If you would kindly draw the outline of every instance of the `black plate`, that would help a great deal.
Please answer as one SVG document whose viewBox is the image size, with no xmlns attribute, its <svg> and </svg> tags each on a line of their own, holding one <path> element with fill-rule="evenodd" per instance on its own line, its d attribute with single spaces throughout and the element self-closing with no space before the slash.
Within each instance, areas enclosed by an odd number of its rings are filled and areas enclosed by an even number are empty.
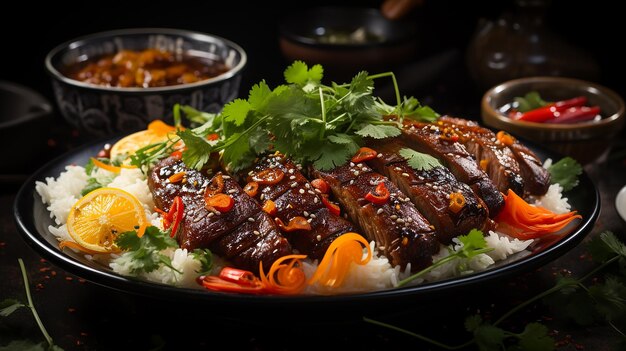
<svg viewBox="0 0 626 351">
<path fill-rule="evenodd" d="M 87 260 L 80 255 L 60 252 L 56 238 L 46 228 L 54 223 L 35 189 L 35 181 L 43 181 L 47 177 L 57 177 L 68 164 L 85 164 L 90 156 L 95 155 L 106 142 L 113 143 L 116 139 L 108 139 L 86 146 L 59 157 L 41 168 L 25 182 L 17 195 L 14 207 L 14 214 L 18 228 L 26 241 L 41 255 L 59 267 L 99 285 L 134 294 L 164 299 L 216 306 L 227 303 L 238 308 L 255 309 L 280 306 L 279 310 L 273 309 L 273 313 L 280 311 L 289 311 L 289 305 L 305 306 L 311 310 L 352 310 L 367 307 L 369 311 L 385 308 L 410 301 L 421 301 L 457 293 L 463 289 L 474 288 L 496 279 L 509 277 L 538 267 L 563 255 L 579 243 L 592 228 L 599 214 L 600 202 L 598 190 L 586 173 L 579 176 L 580 184 L 567 195 L 573 208 L 579 211 L 584 219 L 559 240 L 548 244 L 535 247 L 530 254 L 515 257 L 488 270 L 474 274 L 406 288 L 358 294 L 323 296 L 297 296 L 293 297 L 271 296 L 251 296 L 172 287 L 160 284 L 143 281 L 118 275 L 109 268 Z M 561 157 L 533 147 L 541 160 L 550 157 L 555 161 Z"/>
</svg>

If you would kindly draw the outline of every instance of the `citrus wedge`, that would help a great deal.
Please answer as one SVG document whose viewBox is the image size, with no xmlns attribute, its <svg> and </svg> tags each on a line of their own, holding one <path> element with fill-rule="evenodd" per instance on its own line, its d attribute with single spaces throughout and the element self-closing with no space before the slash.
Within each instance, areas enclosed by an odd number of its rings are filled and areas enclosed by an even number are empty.
<svg viewBox="0 0 626 351">
<path fill-rule="evenodd" d="M 176 127 L 170 126 L 159 120 L 155 120 L 149 124 L 147 129 L 129 135 L 121 139 L 113 145 L 110 151 L 110 156 L 112 160 L 121 157 L 125 158 L 122 163 L 125 165 L 130 165 L 130 155 L 134 154 L 139 149 L 148 145 L 165 141 L 175 136 Z"/>
<path fill-rule="evenodd" d="M 129 231 L 136 230 L 139 236 L 143 235 L 148 223 L 143 206 L 133 195 L 123 190 L 115 188 L 100 188 L 89 193 L 83 197 L 72 206 L 67 221 L 67 228 L 70 235 L 79 245 L 89 250 L 106 253 L 119 251 L 115 244 L 115 240 L 119 234 Z"/>
</svg>

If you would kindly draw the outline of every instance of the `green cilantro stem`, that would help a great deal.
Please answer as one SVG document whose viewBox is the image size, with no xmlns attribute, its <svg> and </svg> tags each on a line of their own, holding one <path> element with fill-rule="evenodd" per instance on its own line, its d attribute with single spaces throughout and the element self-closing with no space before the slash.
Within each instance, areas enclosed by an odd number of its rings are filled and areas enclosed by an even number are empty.
<svg viewBox="0 0 626 351">
<path fill-rule="evenodd" d="M 462 258 L 463 252 L 456 252 L 446 257 L 442 258 L 438 260 L 428 267 L 402 280 L 398 283 L 397 287 L 402 287 L 419 277 L 424 275 L 429 272 L 447 263 L 457 259 Z M 491 248 L 485 248 L 472 251 L 475 255 L 488 252 L 494 250 Z"/>
<path fill-rule="evenodd" d="M 568 286 L 580 286 L 582 282 L 593 276 L 607 266 L 619 260 L 620 256 L 615 256 L 608 260 L 597 267 L 581 278 L 565 284 L 558 284 L 551 288 L 543 292 L 538 294 L 530 299 L 522 303 L 517 305 L 513 308 L 503 315 L 496 321 L 492 324 L 495 326 L 502 322 L 515 313 L 531 304 Z"/>
<path fill-rule="evenodd" d="M 263 122 L 267 119 L 271 117 L 270 115 L 266 115 L 262 117 L 252 125 L 233 139 L 230 139 L 226 141 L 223 145 L 215 147 L 212 151 L 219 151 L 224 149 L 236 142 L 243 136 L 249 133 L 257 127 Z"/>
<path fill-rule="evenodd" d="M 397 106 L 401 106 L 401 99 L 400 95 L 399 88 L 395 75 L 393 72 L 384 72 L 386 73 L 381 73 L 373 75 L 370 76 L 371 79 L 376 79 L 386 77 L 391 77 L 393 84 L 396 97 L 396 102 Z M 402 120 L 402 116 L 400 116 L 401 118 L 401 122 Z"/>
<path fill-rule="evenodd" d="M 18 260 L 20 267 L 24 283 L 24 285 L 28 303 L 27 306 L 31 311 L 48 345 L 48 348 L 50 349 L 55 345 L 52 338 L 47 331 L 42 322 L 35 307 L 31 294 L 26 269 L 23 261 L 20 257 Z"/>
<path fill-rule="evenodd" d="M 457 350 L 462 349 L 474 343 L 474 340 L 471 340 L 460 345 L 452 346 L 445 344 L 433 339 L 427 337 L 396 326 L 375 320 L 365 317 L 364 316 L 364 321 L 370 323 L 403 333 L 416 338 L 434 345 L 441 348 L 448 350 Z"/>
<path fill-rule="evenodd" d="M 323 123 L 323 127 L 321 129 L 320 127 L 320 132 L 319 137 L 320 141 L 323 141 L 325 131 L 326 127 L 326 114 L 324 102 L 324 97 L 323 92 L 321 87 L 317 90 L 319 90 L 320 101 L 321 109 L 321 115 Z"/>
</svg>

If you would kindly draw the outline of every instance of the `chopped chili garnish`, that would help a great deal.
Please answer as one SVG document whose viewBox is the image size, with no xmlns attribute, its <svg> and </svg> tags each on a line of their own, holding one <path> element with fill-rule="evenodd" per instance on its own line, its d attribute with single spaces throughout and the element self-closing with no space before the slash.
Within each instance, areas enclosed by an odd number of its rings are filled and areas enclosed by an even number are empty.
<svg viewBox="0 0 626 351">
<path fill-rule="evenodd" d="M 317 178 L 313 180 L 312 179 L 311 184 L 314 188 L 319 190 L 322 194 L 326 194 L 328 193 L 330 188 L 329 187 L 328 183 L 324 180 L 320 178 Z"/>
<path fill-rule="evenodd" d="M 254 197 L 257 195 L 259 185 L 257 182 L 251 181 L 245 185 L 243 189 L 249 196 Z"/>
<path fill-rule="evenodd" d="M 213 141 L 218 140 L 219 136 L 217 133 L 212 133 L 207 135 L 207 139 L 210 141 Z"/>
<path fill-rule="evenodd" d="M 449 195 L 451 196 L 450 197 L 449 208 L 452 212 L 457 213 L 462 210 L 463 207 L 465 206 L 466 202 L 465 198 L 462 193 L 458 192 L 454 192 Z"/>
<path fill-rule="evenodd" d="M 174 199 L 169 211 L 166 212 L 157 208 L 154 209 L 162 215 L 163 225 L 164 229 L 171 229 L 170 237 L 174 237 L 176 234 L 181 221 L 184 215 L 184 205 L 181 198 L 177 195 Z"/>
<path fill-rule="evenodd" d="M 174 174 L 167 178 L 170 183 L 175 183 L 179 182 L 183 179 L 186 174 L 185 170 Z"/>
<path fill-rule="evenodd" d="M 252 176 L 252 180 L 257 182 L 263 185 L 270 185 L 275 184 L 281 181 L 284 176 L 284 172 L 278 169 L 274 168 L 268 168 Z"/>
<path fill-rule="evenodd" d="M 285 232 L 290 232 L 298 230 L 304 230 L 309 231 L 312 229 L 310 224 L 307 219 L 301 216 L 297 216 L 292 218 L 286 226 L 283 221 L 279 218 L 275 218 L 275 221 L 280 229 Z"/>
<path fill-rule="evenodd" d="M 211 196 L 218 194 L 218 193 L 222 193 L 224 186 L 224 180 L 222 174 L 219 174 L 214 177 L 211 180 L 205 191 L 204 195 L 205 199 Z"/>
<path fill-rule="evenodd" d="M 252 272 L 242 271 L 250 274 L 246 274 L 246 278 L 243 278 L 239 281 L 228 280 L 221 278 L 223 272 L 220 272 L 220 277 L 216 276 L 210 276 L 200 277 L 200 283 L 207 289 L 216 291 L 229 292 L 253 294 L 259 294 L 263 293 L 264 287 L 261 281 L 254 276 Z M 226 266 L 222 271 L 229 269 L 235 270 Z"/>
<path fill-rule="evenodd" d="M 504 131 L 499 131 L 496 135 L 497 140 L 504 145 L 509 146 L 510 146 L 514 144 L 515 140 L 512 136 Z"/>
<path fill-rule="evenodd" d="M 205 197 L 205 200 L 207 208 L 212 208 L 220 212 L 224 213 L 229 211 L 233 208 L 234 204 L 234 199 L 230 196 L 226 194 L 219 193 L 209 197 Z"/>
<path fill-rule="evenodd" d="M 339 205 L 336 204 L 330 201 L 327 196 L 321 196 L 322 200 L 322 203 L 329 209 L 330 213 L 334 215 L 339 216 L 341 211 Z"/>
<path fill-rule="evenodd" d="M 479 164 L 481 169 L 484 171 L 487 171 L 488 166 L 489 162 L 490 161 L 486 159 L 482 159 Z"/>
<path fill-rule="evenodd" d="M 182 151 L 180 150 L 178 150 L 171 153 L 170 156 L 171 157 L 178 160 L 182 159 Z"/>
<path fill-rule="evenodd" d="M 357 163 L 367 161 L 372 159 L 376 157 L 378 153 L 374 150 L 370 148 L 366 147 L 361 147 L 358 151 L 351 159 L 352 162 Z"/>
<path fill-rule="evenodd" d="M 365 199 L 373 203 L 378 205 L 382 205 L 386 203 L 389 199 L 390 198 L 390 194 L 387 188 L 384 183 L 385 182 L 380 182 L 377 186 L 375 190 L 375 193 L 369 192 L 365 195 Z"/>
<path fill-rule="evenodd" d="M 262 208 L 263 210 L 263 211 L 271 215 L 275 215 L 277 211 L 277 208 L 275 202 L 271 200 L 266 200 Z"/>
</svg>

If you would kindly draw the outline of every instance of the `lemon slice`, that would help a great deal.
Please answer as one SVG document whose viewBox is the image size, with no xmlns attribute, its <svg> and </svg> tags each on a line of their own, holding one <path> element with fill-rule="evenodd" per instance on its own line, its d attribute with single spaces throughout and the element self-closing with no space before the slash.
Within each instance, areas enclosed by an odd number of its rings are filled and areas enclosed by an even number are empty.
<svg viewBox="0 0 626 351">
<path fill-rule="evenodd" d="M 118 158 L 123 157 L 122 165 L 130 165 L 130 155 L 134 154 L 139 149 L 148 145 L 165 141 L 175 136 L 175 127 L 170 126 L 159 120 L 155 120 L 149 124 L 147 129 L 129 135 L 121 139 L 113 145 L 110 151 L 110 156 L 112 160 Z"/>
<path fill-rule="evenodd" d="M 81 247 L 98 252 L 106 253 L 119 251 L 115 244 L 115 240 L 119 234 L 136 229 L 139 236 L 143 235 L 148 223 L 143 206 L 136 197 L 126 191 L 115 188 L 100 188 L 89 193 L 83 197 L 72 206 L 67 221 L 67 228 L 70 235 Z"/>
</svg>

